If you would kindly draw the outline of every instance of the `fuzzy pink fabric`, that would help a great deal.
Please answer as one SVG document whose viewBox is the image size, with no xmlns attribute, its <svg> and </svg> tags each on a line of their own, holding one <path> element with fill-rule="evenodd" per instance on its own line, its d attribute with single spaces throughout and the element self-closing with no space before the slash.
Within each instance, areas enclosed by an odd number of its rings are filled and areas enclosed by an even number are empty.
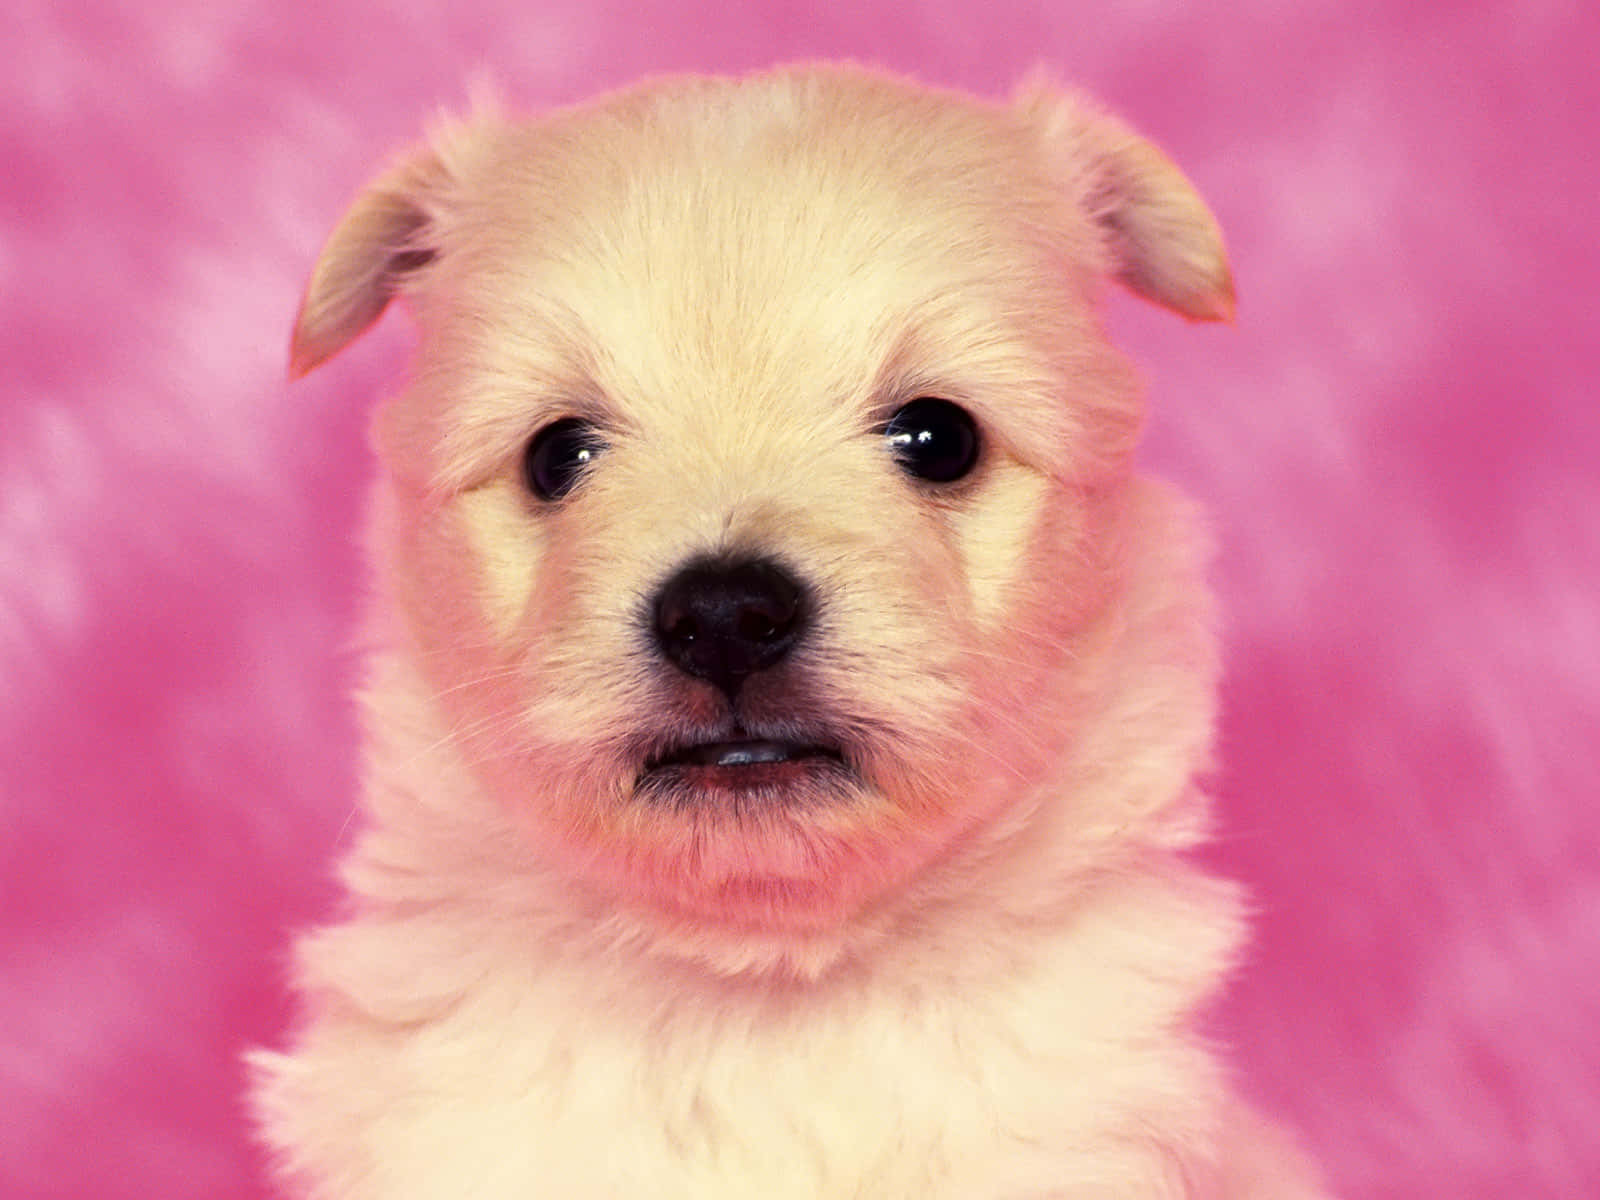
<svg viewBox="0 0 1600 1200">
<path fill-rule="evenodd" d="M 278 1038 L 290 1013 L 282 981 L 287 932 L 330 910 L 329 860 L 348 839 L 355 785 L 350 638 L 364 578 L 353 534 L 368 466 L 362 431 L 370 399 L 395 378 L 410 334 L 398 317 L 304 384 L 284 383 L 285 340 L 303 279 L 321 239 L 362 180 L 485 65 L 523 105 L 558 103 L 660 69 L 741 69 L 799 56 L 855 57 L 997 95 L 1036 60 L 1089 87 L 1169 148 L 1213 201 L 1231 240 L 1242 305 L 1236 329 L 1193 328 L 1119 297 L 1112 323 L 1145 364 L 1154 399 L 1146 460 L 1211 502 L 1224 540 L 1218 576 L 1231 622 L 1219 859 L 1259 891 L 1262 937 L 1223 1015 L 1250 1090 L 1298 1123 L 1348 1198 L 1596 1197 L 1600 1186 L 1600 423 L 1595 394 L 1600 10 L 1588 0 L 1350 4 L 1345 0 L 1243 0 L 1233 5 L 960 0 L 805 7 L 781 0 L 714 6 L 680 0 L 469 0 L 364 6 L 352 1 L 186 0 L 158 5 L 10 0 L 0 24 L 0 779 L 0 1195 L 10 1200 L 251 1200 L 267 1195 L 239 1102 L 241 1048 Z"/>
</svg>

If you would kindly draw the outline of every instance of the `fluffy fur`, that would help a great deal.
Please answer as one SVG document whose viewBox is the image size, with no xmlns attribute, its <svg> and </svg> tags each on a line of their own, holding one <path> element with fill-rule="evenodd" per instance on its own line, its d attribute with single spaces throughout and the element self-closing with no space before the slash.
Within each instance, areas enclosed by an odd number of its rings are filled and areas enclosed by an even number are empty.
<svg viewBox="0 0 1600 1200">
<path fill-rule="evenodd" d="M 346 867 L 350 915 L 300 946 L 308 1022 L 288 1055 L 261 1057 L 260 1112 L 287 1171 L 318 1197 L 369 1200 L 534 1196 L 781 1197 L 1318 1197 L 1318 1184 L 1287 1142 L 1231 1099 L 1222 1066 L 1192 1024 L 1220 984 L 1241 939 L 1240 898 L 1185 857 L 1203 836 L 1215 662 L 1195 518 L 1183 502 L 1130 470 L 1142 406 L 1130 371 L 1100 333 L 1095 297 L 1106 276 L 1194 319 L 1231 315 L 1232 286 L 1215 221 L 1176 167 L 1110 117 L 1042 82 L 1000 107 L 856 71 L 808 68 L 737 80 L 666 80 L 527 123 L 485 114 L 441 132 L 358 199 L 317 263 L 294 340 L 297 371 L 333 355 L 403 293 L 424 332 L 413 384 L 378 413 L 375 438 L 385 469 L 372 511 L 380 584 L 367 703 L 369 828 Z M 707 554 L 781 560 L 817 598 L 817 616 L 795 653 L 727 698 L 663 660 L 641 614 L 673 571 Z M 669 804 L 649 803 L 638 781 L 667 746 L 728 735 L 730 727 L 839 746 L 848 785 L 799 770 L 759 789 L 692 783 Z M 943 488 L 906 477 L 878 432 L 898 406 L 926 394 L 957 401 L 977 418 L 984 450 L 973 475 Z M 603 431 L 607 447 L 568 498 L 541 503 L 522 485 L 520 457 L 537 430 L 576 414 Z"/>
</svg>

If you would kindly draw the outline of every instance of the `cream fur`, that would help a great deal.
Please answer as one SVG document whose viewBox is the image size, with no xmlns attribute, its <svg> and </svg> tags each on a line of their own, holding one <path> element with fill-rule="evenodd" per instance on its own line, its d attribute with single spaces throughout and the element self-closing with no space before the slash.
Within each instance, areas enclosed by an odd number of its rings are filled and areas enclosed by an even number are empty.
<svg viewBox="0 0 1600 1200">
<path fill-rule="evenodd" d="M 1174 166 L 1124 128 L 1042 82 L 1005 108 L 853 70 L 808 67 L 739 80 L 664 80 L 530 123 L 487 114 L 443 131 L 359 199 L 323 252 L 295 333 L 295 369 L 315 367 L 405 294 L 424 334 L 413 384 L 379 413 L 373 539 L 381 574 L 366 709 L 368 828 L 345 868 L 350 915 L 302 942 L 297 960 L 308 1020 L 287 1054 L 259 1056 L 259 1113 L 288 1175 L 320 1200 L 449 1200 L 542 1197 L 1185 1197 L 1318 1197 L 1311 1174 L 1280 1136 L 1240 1109 L 1192 1018 L 1222 982 L 1242 935 L 1239 895 L 1186 860 L 1208 824 L 1195 776 L 1207 766 L 1216 665 L 1194 516 L 1174 495 L 1129 473 L 1141 406 L 1129 369 L 1100 336 L 1093 300 L 1107 274 L 1191 317 L 1231 314 L 1232 286 L 1215 221 Z M 821 597 L 814 627 L 791 657 L 740 693 L 753 718 L 823 727 L 841 738 L 859 783 L 847 800 L 799 789 L 781 805 L 650 807 L 631 793 L 649 751 L 716 723 L 726 702 L 654 653 L 639 616 L 662 579 L 698 553 L 776 556 Z M 959 402 L 979 420 L 985 450 L 973 476 L 941 489 L 905 477 L 874 430 L 899 404 L 927 394 Z M 565 500 L 540 503 L 519 482 L 520 453 L 542 425 L 573 414 L 594 421 L 609 446 Z"/>
</svg>

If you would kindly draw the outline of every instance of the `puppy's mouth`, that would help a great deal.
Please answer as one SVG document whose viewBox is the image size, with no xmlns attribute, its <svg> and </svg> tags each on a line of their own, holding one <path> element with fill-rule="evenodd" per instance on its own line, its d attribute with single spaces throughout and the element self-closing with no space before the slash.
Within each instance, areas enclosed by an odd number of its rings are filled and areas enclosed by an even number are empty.
<svg viewBox="0 0 1600 1200">
<path fill-rule="evenodd" d="M 680 804 L 699 800 L 714 801 L 721 795 L 746 799 L 758 797 L 776 803 L 827 798 L 850 790 L 857 778 L 840 746 L 826 741 L 780 739 L 747 735 L 738 730 L 731 737 L 678 743 L 666 747 L 647 758 L 637 782 L 637 793 L 646 798 Z"/>
<path fill-rule="evenodd" d="M 751 738 L 693 744 L 676 747 L 647 764 L 647 771 L 672 766 L 728 768 L 753 767 L 818 759 L 842 762 L 842 755 L 835 749 L 824 746 L 763 739 Z"/>
</svg>

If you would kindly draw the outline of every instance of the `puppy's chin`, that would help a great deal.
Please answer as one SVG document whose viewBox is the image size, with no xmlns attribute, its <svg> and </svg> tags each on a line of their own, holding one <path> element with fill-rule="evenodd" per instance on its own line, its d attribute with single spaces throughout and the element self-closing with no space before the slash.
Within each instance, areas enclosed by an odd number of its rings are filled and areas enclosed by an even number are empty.
<svg viewBox="0 0 1600 1200">
<path fill-rule="evenodd" d="M 767 959 L 818 958 L 820 945 L 848 944 L 858 919 L 926 862 L 949 832 L 954 803 L 950 792 L 911 781 L 881 750 L 811 731 L 803 738 L 724 736 L 589 757 L 584 768 L 563 773 L 551 797 L 561 815 L 556 827 L 541 819 L 535 837 L 554 836 L 560 856 L 599 895 L 608 911 L 628 914 L 665 944 L 705 958 L 716 945 L 726 945 L 741 969 Z"/>
</svg>

